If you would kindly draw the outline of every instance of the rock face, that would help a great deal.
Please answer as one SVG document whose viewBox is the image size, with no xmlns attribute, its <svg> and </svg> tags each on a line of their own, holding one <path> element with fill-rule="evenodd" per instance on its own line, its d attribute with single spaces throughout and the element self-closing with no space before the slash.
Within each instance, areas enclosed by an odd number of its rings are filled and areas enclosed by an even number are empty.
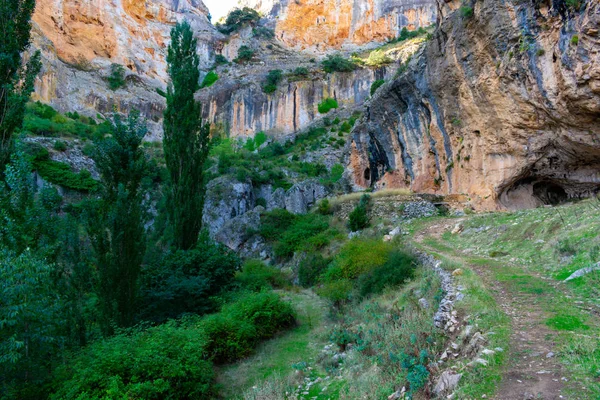
<svg viewBox="0 0 600 400">
<path fill-rule="evenodd" d="M 273 21 L 277 39 L 290 47 L 318 51 L 326 51 L 332 49 L 352 49 L 359 45 L 385 41 L 398 35 L 402 28 L 414 29 L 430 25 L 435 22 L 437 13 L 435 0 L 311 0 L 301 1 L 279 0 L 241 0 L 240 5 L 256 8 Z"/>
<path fill-rule="evenodd" d="M 550 1 L 516 1 L 486 0 L 474 2 L 473 17 L 452 11 L 461 6 L 457 0 L 440 1 L 441 16 L 445 17 L 432 39 L 412 62 L 407 72 L 380 90 L 367 108 L 366 116 L 355 130 L 348 158 L 348 169 L 357 188 L 408 187 L 417 192 L 470 194 L 473 204 L 483 208 L 518 208 L 557 203 L 568 198 L 586 197 L 600 190 L 600 4 L 596 1 L 584 1 L 581 10 L 552 10 Z M 555 1 L 558 6 L 565 2 Z"/>
<path fill-rule="evenodd" d="M 156 140 L 161 132 L 159 123 L 164 105 L 164 99 L 155 92 L 157 87 L 165 87 L 167 77 L 166 70 L 166 48 L 170 39 L 170 31 L 173 25 L 184 18 L 190 22 L 198 39 L 198 51 L 203 67 L 210 65 L 214 56 L 213 49 L 222 37 L 207 20 L 208 10 L 200 0 L 38 0 L 33 18 L 32 40 L 34 48 L 42 51 L 43 69 L 36 83 L 34 98 L 50 104 L 61 111 L 76 111 L 93 117 L 98 112 L 128 111 L 132 108 L 136 108 L 151 121 L 151 132 Z M 104 79 L 110 74 L 110 66 L 114 62 L 126 67 L 127 87 L 112 92 Z"/>
</svg>

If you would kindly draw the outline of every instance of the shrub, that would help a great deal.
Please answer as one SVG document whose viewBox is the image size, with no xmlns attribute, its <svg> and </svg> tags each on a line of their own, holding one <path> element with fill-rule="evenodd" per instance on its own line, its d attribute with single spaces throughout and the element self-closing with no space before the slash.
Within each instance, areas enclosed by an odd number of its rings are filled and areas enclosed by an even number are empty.
<svg viewBox="0 0 600 400">
<path fill-rule="evenodd" d="M 372 97 L 379 87 L 381 87 L 385 82 L 385 80 L 381 79 L 374 81 L 370 89 L 370 94 Z"/>
<path fill-rule="evenodd" d="M 217 74 L 213 71 L 209 71 L 205 76 L 200 86 L 200 88 L 204 88 L 212 86 L 219 78 L 218 74 Z"/>
<path fill-rule="evenodd" d="M 26 108 L 27 112 L 31 113 L 41 118 L 46 119 L 52 119 L 58 112 L 50 106 L 38 101 L 34 103 L 29 103 Z"/>
<path fill-rule="evenodd" d="M 279 258 L 288 258 L 293 256 L 294 252 L 304 247 L 313 238 L 320 233 L 324 232 L 330 227 L 326 217 L 316 214 L 305 214 L 298 217 L 291 226 L 288 227 L 274 245 L 274 253 Z"/>
<path fill-rule="evenodd" d="M 229 62 L 226 58 L 226 57 L 221 54 L 217 54 L 216 56 L 215 54 L 215 65 L 219 65 L 228 64 Z"/>
<path fill-rule="evenodd" d="M 217 24 L 216 26 L 219 31 L 226 34 L 229 34 L 239 29 L 243 26 L 249 24 L 253 25 L 257 23 L 260 19 L 260 15 L 257 11 L 249 7 L 245 7 L 241 9 L 237 8 L 231 11 L 228 15 L 225 21 L 224 25 Z"/>
<path fill-rule="evenodd" d="M 217 363 L 225 363 L 234 361 L 248 356 L 252 351 L 258 342 L 258 337 L 256 327 L 247 321 L 243 320 L 236 320 L 220 313 L 205 317 L 202 321 L 201 327 L 207 339 L 205 350 L 207 357 Z"/>
<path fill-rule="evenodd" d="M 337 345 L 340 349 L 340 351 L 344 352 L 349 344 L 356 343 L 359 338 L 359 336 L 353 332 L 343 327 L 337 326 L 331 330 L 329 337 L 329 340 Z"/>
<path fill-rule="evenodd" d="M 255 52 L 254 50 L 247 46 L 244 45 L 239 48 L 237 57 L 234 61 L 237 63 L 241 63 L 251 61 L 254 56 Z"/>
<path fill-rule="evenodd" d="M 354 238 L 346 243 L 335 257 L 334 266 L 339 269 L 341 274 L 346 278 L 352 279 L 356 278 L 362 274 L 368 273 L 384 265 L 390 258 L 391 253 L 394 248 L 392 244 L 378 240 L 372 239 L 360 239 Z"/>
<path fill-rule="evenodd" d="M 335 183 L 339 181 L 342 177 L 344 172 L 344 168 L 343 165 L 339 164 L 334 164 L 330 172 L 330 180 Z"/>
<path fill-rule="evenodd" d="M 294 69 L 292 73 L 293 77 L 298 78 L 306 78 L 309 76 L 309 72 L 308 68 L 304 67 L 296 67 L 298 68 Z"/>
<path fill-rule="evenodd" d="M 112 63 L 111 66 L 111 72 L 107 80 L 109 84 L 109 88 L 112 90 L 116 90 L 120 88 L 125 86 L 125 69 L 121 64 Z"/>
<path fill-rule="evenodd" d="M 272 266 L 268 266 L 263 262 L 259 260 L 249 260 L 244 263 L 242 270 L 236 273 L 235 279 L 240 284 L 242 288 L 254 291 L 260 291 L 266 288 L 280 288 L 288 286 L 289 283 L 282 271 Z"/>
<path fill-rule="evenodd" d="M 233 282 L 235 274 L 240 268 L 241 262 L 237 255 L 221 245 L 214 243 L 208 236 L 207 232 L 202 232 L 197 247 L 187 251 L 181 250 L 168 254 L 164 258 L 149 265 L 142 271 L 143 317 L 155 321 L 163 321 L 169 318 L 175 318 L 187 313 L 203 314 L 212 311 L 215 306 L 211 298 L 228 289 Z"/>
<path fill-rule="evenodd" d="M 263 87 L 263 91 L 266 93 L 272 93 L 276 91 L 278 83 L 281 81 L 282 75 L 282 71 L 280 70 L 270 70 L 266 78 L 266 82 L 264 86 Z"/>
<path fill-rule="evenodd" d="M 107 339 L 98 340 L 77 353 L 55 372 L 55 383 L 56 391 L 51 399 L 82 399 L 129 398 L 163 399 L 176 398 L 211 398 L 217 394 L 214 382 L 214 373 L 211 362 L 205 359 L 205 351 L 208 339 L 190 323 L 181 325 L 174 320 L 163 325 L 145 330 L 134 329 Z"/>
<path fill-rule="evenodd" d="M 86 170 L 83 170 L 78 173 L 74 172 L 69 165 L 61 162 L 49 160 L 36 160 L 34 163 L 34 167 L 42 178 L 52 183 L 66 188 L 84 192 L 94 192 L 98 190 L 100 186 L 100 183 L 92 178 L 90 172 Z"/>
<path fill-rule="evenodd" d="M 298 216 L 295 215 L 284 209 L 276 209 L 265 213 L 261 217 L 261 224 L 259 232 L 264 238 L 270 241 L 277 240 L 285 231 L 289 227 L 297 220 Z"/>
<path fill-rule="evenodd" d="M 307 288 L 313 286 L 324 271 L 326 270 L 330 260 L 324 257 L 320 254 L 311 252 L 299 263 L 298 270 L 298 278 L 300 285 Z"/>
<path fill-rule="evenodd" d="M 459 10 L 463 18 L 469 18 L 473 16 L 474 14 L 473 8 L 469 6 L 461 6 Z"/>
<path fill-rule="evenodd" d="M 388 56 L 387 56 L 383 50 L 373 50 L 369 55 L 369 56 L 365 62 L 366 66 L 379 67 L 388 64 L 392 63 L 394 61 Z"/>
<path fill-rule="evenodd" d="M 317 212 L 322 215 L 327 215 L 332 213 L 332 210 L 330 202 L 327 198 L 321 200 L 318 204 L 317 208 Z"/>
<path fill-rule="evenodd" d="M 349 121 L 344 121 L 340 127 L 340 131 L 345 133 L 349 133 L 351 131 L 352 127 L 352 126 Z"/>
<path fill-rule="evenodd" d="M 364 229 L 369 226 L 369 219 L 368 215 L 367 204 L 361 201 L 353 210 L 348 217 L 348 228 L 353 232 L 358 231 Z"/>
<path fill-rule="evenodd" d="M 571 44 L 575 46 L 577 46 L 579 41 L 579 39 L 578 35 L 574 35 L 571 39 Z"/>
<path fill-rule="evenodd" d="M 336 55 L 328 55 L 326 59 L 321 62 L 322 66 L 325 72 L 329 73 L 336 72 L 350 72 L 356 69 L 356 64 L 351 61 L 346 59 L 337 53 Z"/>
<path fill-rule="evenodd" d="M 395 250 L 390 253 L 387 261 L 382 265 L 374 269 L 369 273 L 361 275 L 358 280 L 358 287 L 361 296 L 366 296 L 370 294 L 377 294 L 382 292 L 385 287 L 398 285 L 413 277 L 416 261 L 412 256 L 399 250 Z"/>
<path fill-rule="evenodd" d="M 316 291 L 318 295 L 331 301 L 334 307 L 339 308 L 343 304 L 349 300 L 352 290 L 352 284 L 350 280 L 346 279 L 341 279 L 325 283 L 325 284 Z"/>
<path fill-rule="evenodd" d="M 326 114 L 328 112 L 332 109 L 337 109 L 338 107 L 338 103 L 336 99 L 331 98 L 327 98 L 318 104 L 318 112 L 322 114 Z"/>
<path fill-rule="evenodd" d="M 67 150 L 67 145 L 64 141 L 58 140 L 56 140 L 53 145 L 53 148 L 58 151 L 63 152 Z"/>
</svg>

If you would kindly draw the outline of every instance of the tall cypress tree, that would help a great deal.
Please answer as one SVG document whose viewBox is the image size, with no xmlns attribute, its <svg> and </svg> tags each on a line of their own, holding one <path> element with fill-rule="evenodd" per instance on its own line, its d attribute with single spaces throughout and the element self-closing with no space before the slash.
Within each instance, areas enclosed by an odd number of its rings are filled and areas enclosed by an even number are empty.
<svg viewBox="0 0 600 400">
<path fill-rule="evenodd" d="M 100 299 L 105 331 L 110 333 L 112 323 L 122 326 L 128 326 L 132 324 L 135 315 L 139 288 L 139 277 L 144 254 L 146 238 L 144 224 L 145 220 L 144 195 L 142 188 L 142 180 L 147 173 L 148 165 L 146 156 L 141 146 L 142 140 L 147 131 L 145 123 L 139 119 L 139 112 L 133 111 L 125 124 L 117 114 L 114 118 L 112 137 L 99 143 L 93 158 L 101 174 L 104 190 L 102 200 L 90 209 L 89 230 L 97 260 L 99 280 L 98 292 Z"/>
<path fill-rule="evenodd" d="M 25 106 L 34 88 L 34 81 L 41 68 L 39 51 L 34 55 L 24 67 L 22 60 L 22 54 L 30 44 L 30 22 L 35 6 L 35 0 L 0 0 L 0 174 L 2 174 L 9 161 L 13 146 L 13 132 L 22 125 L 24 116 Z"/>
<path fill-rule="evenodd" d="M 187 21 L 176 25 L 171 32 L 171 41 L 167 56 L 168 72 L 171 79 L 166 95 L 167 107 L 164 114 L 164 137 L 163 141 L 166 163 L 170 176 L 170 183 L 167 190 L 167 204 L 169 221 L 173 231 L 174 246 L 179 249 L 188 250 L 196 246 L 201 225 L 204 200 L 203 167 L 209 152 L 209 125 L 203 123 L 201 116 L 201 104 L 195 101 L 194 94 L 199 88 L 199 58 L 196 51 L 196 42 L 191 28 Z"/>
</svg>

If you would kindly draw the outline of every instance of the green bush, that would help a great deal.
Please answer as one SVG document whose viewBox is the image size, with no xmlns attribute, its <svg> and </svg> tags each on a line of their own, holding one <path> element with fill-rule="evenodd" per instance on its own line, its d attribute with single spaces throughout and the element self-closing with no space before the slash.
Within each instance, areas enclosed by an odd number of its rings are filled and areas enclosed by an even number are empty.
<svg viewBox="0 0 600 400">
<path fill-rule="evenodd" d="M 200 89 L 212 86 L 219 78 L 218 74 L 217 74 L 213 71 L 209 71 L 205 76 L 201 84 Z"/>
<path fill-rule="evenodd" d="M 251 61 L 254 56 L 255 52 L 254 50 L 249 47 L 245 45 L 244 45 L 239 48 L 237 57 L 234 61 L 237 63 L 241 63 Z"/>
<path fill-rule="evenodd" d="M 225 21 L 225 25 L 217 24 L 216 26 L 219 31 L 226 34 L 229 34 L 235 31 L 248 24 L 253 25 L 257 23 L 260 19 L 260 15 L 257 11 L 249 7 L 245 7 L 241 9 L 237 8 L 231 11 L 228 15 Z"/>
<path fill-rule="evenodd" d="M 327 198 L 325 198 L 320 201 L 317 206 L 317 212 L 322 215 L 327 215 L 332 213 L 332 210 L 330 202 Z"/>
<path fill-rule="evenodd" d="M 276 256 L 283 259 L 293 256 L 294 252 L 301 249 L 319 234 L 326 231 L 330 226 L 326 217 L 316 214 L 306 214 L 297 217 L 293 224 L 287 228 L 275 244 L 273 249 Z M 325 243 L 318 243 L 315 247 L 320 247 Z"/>
<path fill-rule="evenodd" d="M 281 81 L 282 77 L 282 71 L 280 70 L 270 70 L 266 78 L 266 82 L 264 86 L 263 87 L 263 91 L 266 93 L 272 93 L 276 91 L 278 83 Z"/>
<path fill-rule="evenodd" d="M 575 46 L 577 46 L 579 41 L 579 39 L 578 35 L 574 35 L 571 39 L 570 43 Z"/>
<path fill-rule="evenodd" d="M 196 398 L 211 398 L 217 394 L 214 379 L 215 375 L 210 361 L 206 360 L 205 353 L 207 346 L 207 337 L 194 326 L 198 321 L 181 324 L 174 321 L 146 330 L 136 329 L 109 338 L 97 341 L 79 351 L 55 372 L 55 384 L 56 390 L 50 399 L 94 399 L 119 398 L 160 399 Z"/>
<path fill-rule="evenodd" d="M 369 55 L 369 56 L 365 62 L 366 66 L 376 67 L 380 67 L 391 63 L 394 61 L 388 56 L 387 56 L 383 50 L 373 50 Z"/>
<path fill-rule="evenodd" d="M 428 34 L 427 33 L 427 32 L 422 26 L 418 29 L 413 31 L 409 31 L 405 26 L 401 31 L 399 36 L 389 41 L 391 43 L 395 43 L 399 42 L 418 37 L 419 36 Z"/>
<path fill-rule="evenodd" d="M 346 279 L 334 280 L 336 281 L 327 282 L 317 290 L 317 294 L 324 298 L 325 298 L 332 302 L 333 306 L 339 308 L 343 304 L 349 300 L 353 289 L 351 280 Z"/>
<path fill-rule="evenodd" d="M 349 133 L 351 131 L 352 127 L 352 126 L 349 121 L 344 121 L 340 127 L 340 131 L 345 133 Z"/>
<path fill-rule="evenodd" d="M 342 178 L 344 171 L 344 169 L 343 165 L 339 164 L 334 164 L 330 172 L 330 178 L 332 182 L 337 182 Z"/>
<path fill-rule="evenodd" d="M 363 274 L 368 273 L 384 265 L 389 259 L 394 248 L 392 244 L 374 239 L 361 239 L 355 238 L 345 243 L 336 256 L 334 262 L 334 267 L 338 269 L 344 278 L 354 279 Z"/>
<path fill-rule="evenodd" d="M 329 340 L 334 343 L 339 347 L 342 352 L 346 350 L 348 344 L 355 343 L 358 341 L 359 337 L 357 334 L 343 327 L 337 326 L 330 332 Z"/>
<path fill-rule="evenodd" d="M 217 54 L 216 56 L 215 54 L 215 64 L 216 66 L 226 64 L 230 63 L 229 62 L 226 57 L 221 54 Z"/>
<path fill-rule="evenodd" d="M 296 316 L 292 307 L 289 303 L 282 301 L 280 297 L 276 293 L 270 292 L 263 292 L 245 295 L 233 303 L 228 304 L 224 306 L 220 314 L 233 319 L 235 321 L 245 321 L 250 323 L 255 326 L 258 339 L 266 339 L 272 337 L 282 329 L 294 325 Z"/>
<path fill-rule="evenodd" d="M 32 114 L 44 119 L 52 119 L 58 112 L 50 106 L 38 101 L 34 103 L 29 103 L 26 107 L 26 112 Z"/>
<path fill-rule="evenodd" d="M 109 84 L 109 88 L 112 90 L 116 90 L 125 86 L 126 81 L 125 80 L 125 67 L 119 64 L 113 63 L 111 66 L 111 72 L 107 80 Z"/>
<path fill-rule="evenodd" d="M 249 356 L 258 342 L 258 334 L 255 326 L 247 321 L 243 320 L 236 320 L 220 313 L 205 317 L 202 321 L 201 327 L 203 332 L 207 338 L 207 343 L 205 350 L 207 357 L 217 363 L 226 363 Z"/>
<path fill-rule="evenodd" d="M 78 173 L 74 172 L 69 165 L 61 162 L 49 160 L 37 160 L 33 163 L 34 167 L 41 177 L 50 182 L 66 188 L 84 192 L 96 192 L 100 187 L 100 183 L 92 178 L 90 172 L 86 170 L 83 170 Z"/>
<path fill-rule="evenodd" d="M 342 56 L 338 54 L 334 55 L 328 55 L 326 59 L 321 62 L 324 71 L 328 73 L 337 72 L 350 72 L 356 69 L 357 65 L 351 61 L 346 59 Z"/>
<path fill-rule="evenodd" d="M 365 274 L 361 275 L 358 279 L 357 285 L 361 296 L 381 293 L 385 287 L 394 286 L 401 284 L 413 277 L 416 264 L 415 258 L 409 254 L 398 250 L 391 252 L 386 262 L 382 265 Z"/>
<path fill-rule="evenodd" d="M 318 104 L 318 112 L 322 114 L 326 114 L 328 112 L 332 109 L 337 109 L 338 107 L 338 103 L 336 99 L 331 98 L 327 98 Z"/>
<path fill-rule="evenodd" d="M 348 216 L 348 228 L 353 232 L 359 231 L 369 226 L 368 205 L 369 205 L 370 197 L 368 194 L 364 194 L 360 199 L 359 203 L 354 209 Z"/>
<path fill-rule="evenodd" d="M 67 145 L 64 141 L 58 140 L 56 140 L 53 145 L 53 148 L 58 151 L 63 152 L 67 150 Z"/>
<path fill-rule="evenodd" d="M 327 268 L 331 260 L 328 259 L 317 253 L 311 252 L 299 263 L 298 270 L 298 278 L 300 285 L 307 288 L 312 286 L 317 283 L 318 279 Z"/>
<path fill-rule="evenodd" d="M 237 255 L 223 246 L 212 241 L 206 232 L 201 232 L 197 248 L 187 251 L 181 250 L 171 253 L 146 266 L 142 272 L 141 285 L 143 318 L 157 322 L 161 322 L 170 318 L 175 318 L 187 313 L 204 314 L 212 311 L 216 308 L 212 298 L 229 289 L 234 282 L 235 273 L 240 269 L 241 262 Z"/>
<path fill-rule="evenodd" d="M 235 279 L 240 284 L 242 288 L 252 291 L 261 291 L 262 289 L 275 288 L 282 288 L 288 286 L 289 282 L 283 272 L 275 267 L 266 265 L 265 263 L 259 260 L 249 260 L 244 263 L 242 270 L 236 273 Z"/>
<path fill-rule="evenodd" d="M 307 78 L 309 76 L 309 72 L 308 68 L 304 67 L 296 67 L 291 73 L 292 76 L 297 79 Z"/>
<path fill-rule="evenodd" d="M 374 81 L 370 89 L 370 94 L 372 97 L 379 87 L 381 87 L 385 82 L 385 80 L 381 79 Z"/>
<path fill-rule="evenodd" d="M 463 18 L 469 18 L 473 16 L 474 14 L 473 8 L 469 6 L 461 6 L 459 10 Z"/>
</svg>

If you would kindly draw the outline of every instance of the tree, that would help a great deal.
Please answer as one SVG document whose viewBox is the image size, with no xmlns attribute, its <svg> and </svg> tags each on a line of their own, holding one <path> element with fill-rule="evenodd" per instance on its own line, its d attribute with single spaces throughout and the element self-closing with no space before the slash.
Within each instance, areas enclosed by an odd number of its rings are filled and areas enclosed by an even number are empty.
<svg viewBox="0 0 600 400">
<path fill-rule="evenodd" d="M 29 399 L 42 398 L 42 385 L 49 375 L 52 355 L 56 354 L 61 343 L 58 327 L 61 322 L 61 307 L 60 296 L 53 291 L 51 275 L 52 267 L 33 255 L 29 250 L 18 256 L 0 247 L 0 299 L 0 371 L 0 398 L 10 398 Z"/>
<path fill-rule="evenodd" d="M 148 168 L 147 159 L 141 145 L 147 130 L 145 123 L 139 117 L 139 112 L 133 111 L 124 124 L 118 115 L 114 116 L 112 137 L 100 142 L 94 152 L 93 157 L 101 174 L 104 192 L 102 200 L 90 203 L 88 210 L 88 227 L 97 262 L 99 278 L 98 289 L 105 332 L 110 332 L 112 323 L 122 326 L 132 325 L 135 316 L 139 284 L 139 276 L 145 250 L 145 210 L 143 206 L 144 194 L 141 185 Z"/>
<path fill-rule="evenodd" d="M 35 7 L 35 0 L 0 0 L 0 58 L 0 174 L 2 174 L 9 161 L 13 148 L 13 132 L 22 125 L 24 116 L 25 106 L 34 88 L 34 81 L 41 68 L 40 55 L 37 51 L 24 66 L 21 54 L 25 51 L 30 42 L 30 20 Z"/>
<path fill-rule="evenodd" d="M 201 115 L 201 104 L 195 101 L 194 94 L 199 88 L 199 58 L 196 52 L 196 40 L 187 21 L 176 25 L 171 32 L 171 41 L 167 56 L 168 72 L 171 79 L 167 92 L 167 105 L 164 115 L 164 135 L 163 144 L 166 163 L 170 176 L 170 182 L 167 189 L 167 203 L 169 219 L 173 232 L 174 245 L 177 249 L 190 250 L 197 244 L 201 224 L 204 201 L 204 180 L 203 167 L 209 152 L 210 141 L 208 124 L 204 124 Z"/>
</svg>

